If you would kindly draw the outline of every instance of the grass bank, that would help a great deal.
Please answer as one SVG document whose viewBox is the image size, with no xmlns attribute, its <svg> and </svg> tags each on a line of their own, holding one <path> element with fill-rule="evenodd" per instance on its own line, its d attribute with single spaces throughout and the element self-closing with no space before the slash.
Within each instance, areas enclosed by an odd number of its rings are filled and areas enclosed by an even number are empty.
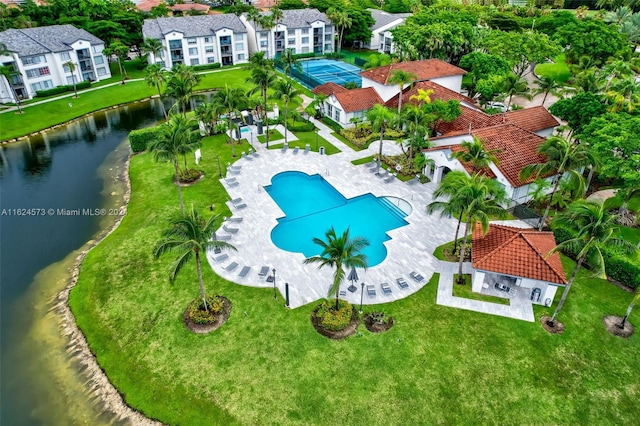
<svg viewBox="0 0 640 426">
<path fill-rule="evenodd" d="M 272 290 L 238 286 L 215 275 L 205 264 L 203 271 L 206 291 L 226 296 L 234 304 L 228 323 L 209 335 L 192 335 L 180 320 L 187 303 L 198 294 L 195 266 L 190 263 L 172 286 L 167 277 L 169 258 L 153 260 L 151 251 L 169 217 L 179 210 L 171 165 L 154 163 L 149 153 L 131 158 L 132 195 L 127 215 L 118 229 L 88 255 L 69 303 L 100 364 L 131 406 L 167 424 L 209 425 L 214 424 L 276 424 L 280 425 L 369 424 L 634 424 L 640 415 L 637 368 L 640 358 L 638 334 L 626 340 L 611 336 L 601 324 L 604 314 L 622 314 L 633 296 L 582 271 L 559 318 L 568 326 L 563 335 L 549 335 L 540 325 L 435 305 L 438 275 L 422 290 L 403 300 L 365 310 L 383 309 L 396 323 L 389 332 L 374 335 L 361 326 L 361 334 L 336 343 L 317 334 L 308 318 L 315 304 L 288 311 L 280 295 L 274 302 Z M 194 204 L 206 216 L 213 202 L 217 214 L 228 215 L 227 194 L 219 182 L 215 156 L 220 154 L 222 165 L 231 160 L 230 148 L 220 136 L 205 139 L 202 149 L 204 180 L 183 190 L 186 205 Z M 636 309 L 629 320 L 640 327 L 640 315 Z M 535 307 L 536 319 L 551 309 Z"/>
</svg>

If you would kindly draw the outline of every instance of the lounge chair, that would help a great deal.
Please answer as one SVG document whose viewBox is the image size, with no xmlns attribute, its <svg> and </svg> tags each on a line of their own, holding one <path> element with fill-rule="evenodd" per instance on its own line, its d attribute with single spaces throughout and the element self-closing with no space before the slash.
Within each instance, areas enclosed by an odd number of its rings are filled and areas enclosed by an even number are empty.
<svg viewBox="0 0 640 426">
<path fill-rule="evenodd" d="M 269 272 L 269 267 L 267 266 L 262 266 L 259 272 L 258 273 L 259 276 L 266 276 Z"/>
<path fill-rule="evenodd" d="M 368 162 L 368 167 L 373 168 L 377 166 L 377 162 L 374 158 L 369 164 Z"/>
<path fill-rule="evenodd" d="M 242 202 L 244 200 L 240 197 L 233 199 L 231 201 L 232 204 L 238 204 Z"/>
<path fill-rule="evenodd" d="M 274 281 L 274 279 L 273 275 L 269 275 L 266 280 L 266 282 L 269 282 L 270 283 Z"/>
<path fill-rule="evenodd" d="M 244 203 L 240 204 L 235 204 L 236 209 L 242 209 L 247 207 L 248 206 Z"/>
<path fill-rule="evenodd" d="M 376 174 L 379 178 L 384 178 L 388 176 L 389 174 L 388 170 L 384 169 L 381 172 Z"/>
<path fill-rule="evenodd" d="M 384 294 L 392 294 L 392 290 L 389 284 L 387 283 L 381 283 L 381 288 Z"/>
<path fill-rule="evenodd" d="M 239 223 L 243 221 L 243 217 L 232 217 L 227 219 L 228 222 L 237 223 Z"/>
<path fill-rule="evenodd" d="M 233 262 L 226 267 L 225 268 L 226 271 L 229 272 L 233 271 L 238 265 L 238 263 L 237 262 Z"/>
<path fill-rule="evenodd" d="M 299 147 L 296 146 L 293 150 L 293 154 L 298 154 L 299 150 Z"/>
<path fill-rule="evenodd" d="M 260 156 L 258 152 L 256 151 L 254 151 L 250 154 L 255 158 L 256 158 Z"/>
<path fill-rule="evenodd" d="M 227 259 L 229 257 L 228 254 L 223 254 L 221 255 L 214 258 L 214 259 L 216 262 L 220 262 Z"/>
<path fill-rule="evenodd" d="M 228 187 L 235 187 L 239 185 L 239 182 L 235 181 L 234 182 L 228 183 Z"/>
<path fill-rule="evenodd" d="M 239 277 L 244 278 L 246 277 L 249 272 L 251 268 L 252 267 L 246 266 L 244 266 L 238 275 Z"/>
<path fill-rule="evenodd" d="M 229 169 L 236 170 L 241 170 L 242 168 L 242 166 L 240 165 L 231 165 L 230 164 Z"/>
<path fill-rule="evenodd" d="M 285 143 L 282 148 L 281 151 L 282 153 L 286 152 L 288 148 L 288 144 Z"/>
<path fill-rule="evenodd" d="M 346 292 L 345 290 L 341 290 L 340 292 L 339 290 L 339 296 L 346 296 Z"/>
<path fill-rule="evenodd" d="M 393 181 L 394 179 L 395 181 L 396 176 L 395 174 L 391 174 L 390 176 L 384 179 L 385 184 L 386 183 L 389 183 Z"/>
<path fill-rule="evenodd" d="M 238 175 L 242 172 L 241 171 L 240 169 L 228 169 L 228 173 L 230 173 L 234 175 Z"/>
<path fill-rule="evenodd" d="M 222 226 L 222 227 L 224 231 L 228 232 L 229 233 L 234 234 L 238 232 L 239 230 L 239 228 L 232 228 L 228 227 L 225 225 Z"/>
<path fill-rule="evenodd" d="M 304 154 L 308 154 L 310 150 L 310 144 L 306 144 L 304 152 Z"/>
<path fill-rule="evenodd" d="M 405 280 L 405 279 L 401 277 L 396 279 L 397 282 L 399 287 L 402 289 L 408 288 L 409 286 L 409 285 Z"/>
<path fill-rule="evenodd" d="M 367 293 L 369 297 L 375 297 L 376 295 L 375 286 L 373 285 L 366 285 L 366 287 Z"/>
<path fill-rule="evenodd" d="M 218 247 L 215 247 L 214 250 L 214 254 L 219 254 L 223 251 Z"/>
<path fill-rule="evenodd" d="M 417 176 L 413 178 L 406 183 L 409 185 L 414 185 L 419 182 L 419 176 Z"/>
<path fill-rule="evenodd" d="M 413 271 L 409 274 L 412 279 L 413 279 L 417 282 L 422 282 L 424 279 L 424 277 L 420 274 L 414 271 Z"/>
<path fill-rule="evenodd" d="M 237 181 L 238 180 L 234 177 L 230 177 L 232 178 L 226 178 L 223 180 L 227 183 L 232 183 Z"/>
<path fill-rule="evenodd" d="M 222 241 L 229 241 L 231 240 L 231 236 L 229 235 L 217 235 L 216 238 L 217 240 Z"/>
</svg>

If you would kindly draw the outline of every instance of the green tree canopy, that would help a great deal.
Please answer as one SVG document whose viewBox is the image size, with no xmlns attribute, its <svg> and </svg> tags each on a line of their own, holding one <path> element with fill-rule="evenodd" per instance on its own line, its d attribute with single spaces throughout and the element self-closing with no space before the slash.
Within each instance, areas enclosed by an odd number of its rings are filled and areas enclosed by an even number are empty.
<svg viewBox="0 0 640 426">
<path fill-rule="evenodd" d="M 549 58 L 553 58 L 561 52 L 561 48 L 557 41 L 551 40 L 546 34 L 535 31 L 528 30 L 523 32 L 508 32 L 497 30 L 490 32 L 486 38 L 482 41 L 482 46 L 486 49 L 487 53 L 505 58 L 509 64 L 513 67 L 513 71 L 520 76 L 524 75 L 531 63 L 540 63 Z"/>
<path fill-rule="evenodd" d="M 572 63 L 578 63 L 580 58 L 584 56 L 592 58 L 596 64 L 604 64 L 610 57 L 624 58 L 628 58 L 631 51 L 631 46 L 625 35 L 618 32 L 615 26 L 609 25 L 599 20 L 587 18 L 559 28 L 553 37 L 562 46 L 569 46 L 566 55 L 567 62 Z"/>
<path fill-rule="evenodd" d="M 606 112 L 606 107 L 602 102 L 600 96 L 590 92 L 577 94 L 570 98 L 562 99 L 553 104 L 549 109 L 551 113 L 565 121 L 574 132 L 578 133 L 595 118 L 600 116 Z"/>
</svg>

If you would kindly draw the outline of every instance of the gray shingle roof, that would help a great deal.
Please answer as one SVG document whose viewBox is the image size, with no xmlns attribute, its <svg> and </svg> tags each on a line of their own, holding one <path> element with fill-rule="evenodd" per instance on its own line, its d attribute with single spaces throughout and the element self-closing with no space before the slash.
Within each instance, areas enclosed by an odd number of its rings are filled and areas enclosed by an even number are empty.
<svg viewBox="0 0 640 426">
<path fill-rule="evenodd" d="M 319 20 L 327 24 L 331 25 L 330 19 L 323 13 L 316 9 L 295 9 L 291 10 L 282 10 L 282 18 L 279 23 L 291 29 L 302 28 L 309 28 L 311 23 Z M 258 23 L 257 30 L 262 30 L 262 27 Z M 268 15 L 271 13 L 269 12 L 263 14 Z M 250 20 L 249 23 L 253 24 Z"/>
<path fill-rule="evenodd" d="M 411 13 L 390 13 L 386 12 L 376 9 L 368 9 L 371 13 L 375 23 L 371 28 L 372 32 L 402 18 L 406 18 L 412 15 Z"/>
<path fill-rule="evenodd" d="M 71 51 L 70 45 L 79 40 L 84 40 L 88 41 L 92 44 L 104 44 L 104 42 L 83 29 L 79 29 L 71 25 L 54 25 L 50 26 L 20 29 L 10 29 L 0 33 L 0 42 L 5 44 L 9 51 L 16 53 L 20 57 L 25 56 L 55 52 Z"/>
<path fill-rule="evenodd" d="M 163 39 L 166 34 L 174 31 L 183 33 L 183 37 L 198 37 L 211 35 L 224 28 L 232 29 L 234 33 L 247 33 L 246 28 L 236 14 L 220 14 L 218 15 L 207 15 L 148 19 L 144 20 L 142 31 L 144 38 Z"/>
</svg>

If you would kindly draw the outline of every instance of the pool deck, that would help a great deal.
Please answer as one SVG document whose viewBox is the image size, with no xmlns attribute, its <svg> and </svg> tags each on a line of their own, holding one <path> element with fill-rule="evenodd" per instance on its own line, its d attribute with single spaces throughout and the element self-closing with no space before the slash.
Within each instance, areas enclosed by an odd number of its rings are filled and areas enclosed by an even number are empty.
<svg viewBox="0 0 640 426">
<path fill-rule="evenodd" d="M 285 283 L 289 283 L 290 307 L 296 308 L 326 297 L 332 281 L 333 269 L 304 264 L 305 255 L 281 250 L 271 241 L 270 233 L 284 213 L 264 189 L 271 181 L 272 176 L 283 171 L 299 171 L 309 174 L 319 174 L 348 199 L 368 192 L 376 196 L 392 196 L 404 199 L 411 205 L 412 211 L 405 219 L 409 225 L 387 232 L 391 239 L 385 243 L 388 255 L 383 262 L 366 270 L 359 269 L 355 292 L 346 291 L 351 283 L 345 279 L 340 289 L 346 293 L 340 297 L 354 304 L 360 304 L 363 283 L 374 285 L 376 296 L 369 296 L 365 288 L 362 300 L 365 305 L 385 303 L 408 297 L 426 285 L 433 273 L 441 272 L 441 263 L 432 254 L 437 247 L 453 239 L 456 223 L 454 219 L 427 214 L 425 206 L 433 200 L 432 195 L 437 186 L 432 183 L 410 185 L 397 179 L 388 183 L 375 175 L 367 164 L 355 166 L 350 161 L 372 155 L 378 151 L 378 144 L 374 143 L 366 150 L 356 152 L 331 135 L 331 130 L 321 123 L 317 123 L 320 135 L 340 149 L 341 153 L 328 156 L 313 152 L 286 150 L 267 150 L 263 144 L 255 143 L 258 156 L 241 157 L 234 165 L 242 167 L 237 173 L 227 175 L 236 179 L 237 185 L 231 187 L 223 178 L 222 182 L 229 194 L 228 205 L 234 217 L 242 217 L 242 222 L 226 222 L 226 228 L 238 228 L 237 233 L 228 233 L 221 227 L 218 231 L 219 236 L 226 235 L 238 250 L 226 252 L 229 257 L 217 263 L 214 259 L 217 255 L 208 252 L 208 261 L 217 274 L 233 282 L 247 286 L 273 288 L 273 282 L 268 282 L 265 276 L 257 275 L 263 265 L 276 270 L 275 286 L 283 298 L 285 293 Z M 384 141 L 383 154 L 398 154 L 402 149 L 392 141 Z M 408 275 L 414 270 L 425 278 L 419 284 Z M 401 277 L 409 284 L 408 288 L 401 289 L 395 280 Z M 389 283 L 392 290 L 391 294 L 383 294 L 381 283 Z M 252 268 L 244 278 L 238 275 L 245 265 Z M 439 304 L 451 306 L 439 291 Z M 238 209 L 230 200 L 243 199 L 237 203 L 247 205 Z M 234 262 L 239 266 L 228 272 L 225 267 Z M 284 134 L 284 128 L 278 125 L 277 130 Z M 486 313 L 497 314 L 488 308 Z M 324 231 L 318 237 L 323 238 Z"/>
</svg>

